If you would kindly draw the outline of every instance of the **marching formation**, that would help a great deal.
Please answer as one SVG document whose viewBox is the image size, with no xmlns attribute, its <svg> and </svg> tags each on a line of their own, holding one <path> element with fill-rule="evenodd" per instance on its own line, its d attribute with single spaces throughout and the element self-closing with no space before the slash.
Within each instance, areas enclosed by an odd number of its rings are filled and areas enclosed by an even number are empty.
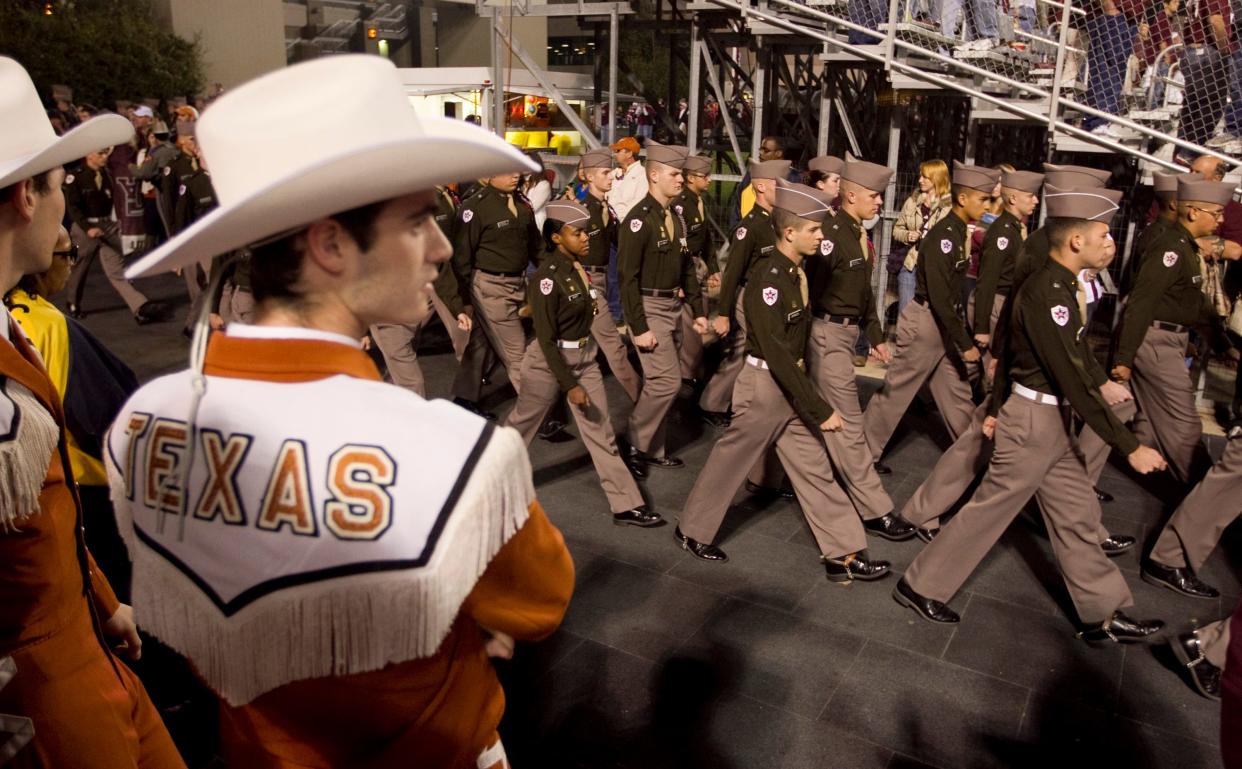
<svg viewBox="0 0 1242 769">
<path fill-rule="evenodd" d="M 505 701 L 490 660 L 554 632 L 569 605 L 575 571 L 566 545 L 536 497 L 526 446 L 572 420 L 593 464 L 614 525 L 664 529 L 689 556 L 731 569 L 717 535 L 738 491 L 788 497 L 801 508 L 829 583 L 890 581 L 892 599 L 931 623 L 958 623 L 953 597 L 1033 498 L 1074 606 L 1077 637 L 1094 644 L 1149 642 L 1165 625 L 1138 608 L 1113 557 L 1138 545 L 1103 526 L 1099 477 L 1113 451 L 1140 475 L 1170 470 L 1188 492 L 1143 561 L 1141 578 L 1192 600 L 1220 595 L 1196 574 L 1242 505 L 1242 411 L 1221 460 L 1210 468 L 1185 355 L 1192 329 L 1222 350 L 1231 342 L 1203 290 L 1204 258 L 1229 258 L 1213 238 L 1234 187 L 1195 173 L 1156 175 L 1161 214 L 1142 234 L 1122 283 L 1124 307 L 1116 335 L 1102 356 L 1087 331 L 1116 249 L 1109 227 L 1122 195 L 1098 169 L 1042 164 L 1041 171 L 940 164 L 909 229 L 912 294 L 887 335 L 873 282 L 878 251 L 867 226 L 878 216 L 894 170 L 865 160 L 815 157 L 805 177 L 771 152 L 749 164 L 738 222 L 719 251 L 704 202 L 714 163 L 681 147 L 628 139 L 585 153 L 565 195 L 536 203 L 540 173 L 527 155 L 476 127 L 415 115 L 390 64 L 375 57 L 339 56 L 293 66 L 225 94 L 197 121 L 195 154 L 176 211 L 202 204 L 166 242 L 125 269 L 103 238 L 103 149 L 129 141 L 129 122 L 106 114 L 55 137 L 23 67 L 0 57 L 0 114 L 13 129 L 0 138 L 0 276 L 7 292 L 26 276 L 47 274 L 68 200 L 73 238 L 100 252 L 109 278 L 137 315 L 146 306 L 129 279 L 185 268 L 200 290 L 189 368 L 138 387 L 94 448 L 110 482 L 115 520 L 133 564 L 132 609 L 118 601 L 82 537 L 83 507 L 67 449 L 79 432 L 18 319 L 0 322 L 0 567 L 5 621 L 0 624 L 0 710 L 26 726 L 0 752 L 64 767 L 88 751 L 100 766 L 184 767 L 141 684 L 115 652 L 139 653 L 136 622 L 185 657 L 221 701 L 220 744 L 230 766 L 408 766 L 508 767 L 497 731 Z M 924 385 L 953 442 L 901 511 L 885 489 L 883 455 Z M 1198 692 L 1220 699 L 1229 620 L 1172 635 L 1172 648 Z M 666 441 L 668 413 L 688 381 L 716 440 L 702 468 L 687 468 Z M 430 399 L 418 358 L 419 338 L 434 312 L 448 331 L 459 364 L 449 400 Z M 653 510 L 640 485 L 651 471 L 698 473 L 680 510 Z M 869 536 L 922 548 L 903 575 L 867 550 Z M 517 397 L 502 420 L 483 407 L 484 386 L 502 367 Z M 863 407 L 855 368 L 860 349 L 886 371 L 883 386 Z M 625 397 L 626 424 L 613 424 L 604 367 Z M 982 230 L 975 290 L 966 287 L 974 229 Z M 364 338 L 379 347 L 391 385 L 361 349 Z M 61 166 L 84 158 L 86 172 L 69 179 Z M 295 127 L 286 117 L 295 104 L 311 123 Z M 230 312 L 230 295 L 247 295 L 245 312 Z"/>
</svg>

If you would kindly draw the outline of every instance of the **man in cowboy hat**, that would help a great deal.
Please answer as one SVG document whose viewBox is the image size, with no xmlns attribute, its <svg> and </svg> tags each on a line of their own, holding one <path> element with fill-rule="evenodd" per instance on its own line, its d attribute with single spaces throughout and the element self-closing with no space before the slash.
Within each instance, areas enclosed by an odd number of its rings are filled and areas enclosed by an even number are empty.
<svg viewBox="0 0 1242 769">
<path fill-rule="evenodd" d="M 868 557 L 864 530 L 848 496 L 833 479 L 833 470 L 821 436 L 841 431 L 842 416 L 818 394 L 806 371 L 804 357 L 811 326 L 807 277 L 800 267 L 804 259 L 820 250 L 822 222 L 829 212 L 829 200 L 810 187 L 784 183 L 775 190 L 772 220 L 778 234 L 777 252 L 758 261 L 744 290 L 749 328 L 745 366 L 738 379 L 739 411 L 713 449 L 688 498 L 674 537 L 684 549 L 702 560 L 721 562 L 728 559 L 723 550 L 712 543 L 743 478 L 737 469 L 755 466 L 773 446 L 787 473 L 818 546 L 828 580 L 840 583 L 877 580 L 889 573 L 889 563 Z"/>
<path fill-rule="evenodd" d="M 772 255 L 776 246 L 776 236 L 772 229 L 770 213 L 774 204 L 777 179 L 785 178 L 791 167 L 790 161 L 779 160 L 751 161 L 749 171 L 755 196 L 755 204 L 742 219 L 730 238 L 728 256 L 721 280 L 718 315 L 713 321 L 714 329 L 725 346 L 724 356 L 702 392 L 699 403 L 705 421 L 714 427 L 726 427 L 729 422 L 733 387 L 744 362 L 747 330 L 741 288 L 745 286 L 749 271 L 760 259 Z"/>
<path fill-rule="evenodd" d="M 961 310 L 962 282 L 969 264 L 967 224 L 980 218 L 988 205 L 1001 172 L 953 161 L 953 211 L 934 226 L 920 242 L 915 299 L 902 312 L 898 322 L 897 343 L 882 389 L 869 401 L 864 418 L 867 442 L 877 462 L 915 394 L 926 381 L 951 437 L 955 439 L 968 427 L 974 406 L 966 368 L 978 363 L 982 354 L 965 326 Z"/>
<path fill-rule="evenodd" d="M 648 194 L 623 220 L 619 231 L 618 274 L 625 317 L 644 372 L 643 389 L 629 419 L 628 437 L 631 461 L 662 468 L 680 468 L 683 461 L 665 454 L 665 419 L 681 385 L 678 353 L 682 302 L 700 308 L 701 287 L 688 254 L 684 230 L 669 206 L 683 186 L 681 169 L 688 154 L 685 148 L 648 142 L 647 175 L 651 186 Z M 698 333 L 706 332 L 706 318 L 698 315 L 693 324 Z"/>
<path fill-rule="evenodd" d="M 1136 471 L 1144 474 L 1165 466 L 1156 450 L 1143 446 L 1110 412 L 1100 392 L 1101 379 L 1083 360 L 1090 355 L 1077 306 L 1077 274 L 1084 269 L 1102 269 L 1110 257 L 1107 228 L 1122 193 L 1092 189 L 1063 191 L 1047 188 L 1049 263 L 1024 283 L 1014 303 L 1011 342 L 1005 353 L 1013 389 L 996 419 L 990 417 L 982 428 L 989 437 L 995 435 L 996 447 L 986 474 L 974 496 L 917 557 L 895 589 L 894 598 L 932 623 L 957 623 L 960 617 L 946 605 L 1034 494 L 1038 494 L 1054 551 L 1082 626 L 1080 637 L 1087 641 L 1140 642 L 1162 628 L 1162 621 L 1131 619 L 1120 610 L 1134 603 L 1121 571 L 1100 551 L 1095 535 L 1102 516 L 1075 448 L 1068 417 L 1071 409 L 1122 452 Z"/>
<path fill-rule="evenodd" d="M 810 282 L 810 306 L 813 317 L 808 352 L 810 374 L 821 395 L 843 419 L 843 430 L 825 435 L 827 449 L 843 483 L 868 532 L 896 542 L 914 537 L 914 528 L 894 514 L 894 507 L 874 468 L 872 456 L 863 433 L 863 415 L 857 389 L 852 359 L 860 326 L 865 332 L 877 359 L 887 362 L 889 354 L 880 325 L 870 279 L 874 265 L 873 248 L 861 223 L 876 215 L 882 203 L 882 192 L 887 186 L 893 171 L 883 166 L 858 160 L 844 164 L 839 193 L 841 204 L 839 212 L 824 222 L 824 238 L 815 254 L 808 258 L 807 274 Z M 832 202 L 838 196 L 823 192 L 823 199 Z"/>
<path fill-rule="evenodd" d="M 514 639 L 538 639 L 557 627 L 572 589 L 572 565 L 562 539 L 534 499 L 529 462 L 520 436 L 459 408 L 383 383 L 357 341 L 374 323 L 418 323 L 427 313 L 431 282 L 451 251 L 436 222 L 435 186 L 453 178 L 484 178 L 531 168 L 523 155 L 487 132 L 455 121 L 420 119 L 411 109 L 393 65 L 378 56 L 341 56 L 282 69 L 228 92 L 198 123 L 198 138 L 219 196 L 219 207 L 130 268 L 135 275 L 165 271 L 251 243 L 251 284 L 257 304 L 255 325 L 231 325 L 204 346 L 205 324 L 200 322 L 190 369 L 149 383 L 121 411 L 108 441 L 118 521 L 135 558 L 134 598 L 152 632 L 187 658 L 221 700 L 222 753 L 235 766 L 407 767 L 413 754 L 423 766 L 504 766 L 497 733 L 504 698 L 487 655 L 511 655 Z M 292 109 L 315 119 L 288 121 Z"/>
<path fill-rule="evenodd" d="M 1178 221 L 1150 241 L 1145 252 L 1138 255 L 1139 262 L 1116 336 L 1118 340 L 1111 375 L 1118 381 L 1131 383 L 1141 413 L 1150 425 L 1156 441 L 1182 483 L 1193 484 L 1210 464 L 1201 443 L 1202 425 L 1195 403 L 1194 388 L 1184 362 L 1189 329 L 1193 326 L 1208 329 L 1216 339 L 1224 338 L 1220 320 L 1202 289 L 1203 273 L 1202 258 L 1196 240 L 1211 234 L 1219 224 L 1226 203 L 1232 199 L 1234 185 L 1222 182 L 1178 179 Z M 1171 575 L 1160 582 L 1183 582 Z M 1182 586 L 1194 590 L 1192 581 Z"/>
<path fill-rule="evenodd" d="M 11 715 L 2 731 L 17 733 L 13 742 L 0 746 L 0 754 L 22 765 L 120 767 L 185 767 L 140 681 L 110 649 L 118 643 L 133 660 L 142 650 L 130 607 L 120 604 L 84 545 L 82 508 L 71 476 L 63 406 L 38 354 L 6 310 L 0 310 L 0 507 L 0 662 L 15 674 L 0 687 L 0 713 Z M 0 181 L 0 293 L 7 293 L 23 275 L 47 271 L 64 212 L 63 165 L 128 139 L 133 128 L 120 116 L 94 117 L 58 138 L 44 112 L 36 88 L 21 64 L 0 56 Z"/>
</svg>

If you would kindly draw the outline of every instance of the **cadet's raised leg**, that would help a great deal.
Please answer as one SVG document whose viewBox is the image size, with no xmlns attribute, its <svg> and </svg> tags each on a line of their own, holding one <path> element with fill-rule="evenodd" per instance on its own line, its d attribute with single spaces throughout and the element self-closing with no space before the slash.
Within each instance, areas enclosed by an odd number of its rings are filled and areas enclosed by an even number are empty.
<svg viewBox="0 0 1242 769">
<path fill-rule="evenodd" d="M 1167 567 L 1199 570 L 1219 541 L 1224 529 L 1237 518 L 1242 508 L 1242 438 L 1229 441 L 1221 458 L 1182 502 L 1161 532 L 1150 555 L 1151 560 Z"/>
<path fill-rule="evenodd" d="M 894 353 L 888 368 L 884 385 L 871 399 L 864 414 L 864 433 L 873 457 L 878 460 L 912 400 L 945 355 L 943 340 L 930 309 L 917 298 L 906 305 L 899 319 Z"/>
<path fill-rule="evenodd" d="M 1197 471 L 1204 457 L 1201 444 L 1202 422 L 1195 404 L 1194 387 L 1185 364 L 1187 333 L 1168 331 L 1154 327 L 1149 329 L 1135 357 L 1131 381 L 1138 405 L 1149 421 L 1158 448 L 1184 483 L 1193 483 L 1198 476 Z"/>
<path fill-rule="evenodd" d="M 658 340 L 655 349 L 647 351 L 639 350 L 639 357 L 644 376 L 643 388 L 629 420 L 628 439 L 634 449 L 657 458 L 665 456 L 665 423 L 668 412 L 681 386 L 678 346 L 680 327 L 681 300 L 676 298 L 643 297 L 643 303 L 649 329 Z"/>
<path fill-rule="evenodd" d="M 608 363 L 610 370 L 632 402 L 636 402 L 642 389 L 642 380 L 630 362 L 628 355 L 628 349 L 617 328 L 607 301 L 608 289 L 607 268 L 584 268 L 590 277 L 592 285 L 596 290 L 596 302 L 598 310 L 591 327 L 591 334 L 598 344 Z"/>
</svg>

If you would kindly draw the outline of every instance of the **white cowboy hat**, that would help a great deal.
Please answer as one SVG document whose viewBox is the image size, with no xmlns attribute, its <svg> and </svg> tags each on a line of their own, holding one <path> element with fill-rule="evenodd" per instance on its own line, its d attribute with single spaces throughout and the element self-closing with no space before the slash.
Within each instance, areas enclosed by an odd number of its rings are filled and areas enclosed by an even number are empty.
<svg viewBox="0 0 1242 769">
<path fill-rule="evenodd" d="M 0 56 L 0 141 L 0 189 L 85 157 L 87 154 L 129 141 L 135 132 L 129 121 L 117 115 L 102 115 L 86 121 L 59 137 L 55 133 L 34 84 L 26 70 L 12 58 Z"/>
<path fill-rule="evenodd" d="M 500 138 L 468 123 L 440 118 L 420 118 L 410 104 L 393 63 L 379 56 L 343 55 L 314 60 L 270 73 L 225 94 L 204 112 L 196 127 L 196 138 L 209 168 L 219 207 L 125 270 L 131 279 L 175 269 L 263 240 L 332 214 L 459 180 L 537 169 L 531 161 Z"/>
</svg>

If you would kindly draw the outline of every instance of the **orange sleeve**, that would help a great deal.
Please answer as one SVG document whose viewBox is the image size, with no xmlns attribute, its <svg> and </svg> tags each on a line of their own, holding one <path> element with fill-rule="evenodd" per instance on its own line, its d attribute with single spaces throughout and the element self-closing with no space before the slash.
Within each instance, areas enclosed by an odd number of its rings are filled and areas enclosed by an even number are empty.
<svg viewBox="0 0 1242 769">
<path fill-rule="evenodd" d="M 87 555 L 90 580 L 95 608 L 102 621 L 106 621 L 113 616 L 121 604 L 103 573 L 99 568 L 88 550 Z"/>
<path fill-rule="evenodd" d="M 539 640 L 551 634 L 559 625 L 567 608 L 574 584 L 574 569 L 571 557 L 560 532 L 548 519 L 538 502 L 530 504 L 528 521 L 497 553 L 465 602 L 463 611 L 484 627 L 507 634 L 518 640 L 530 641 Z"/>
</svg>

